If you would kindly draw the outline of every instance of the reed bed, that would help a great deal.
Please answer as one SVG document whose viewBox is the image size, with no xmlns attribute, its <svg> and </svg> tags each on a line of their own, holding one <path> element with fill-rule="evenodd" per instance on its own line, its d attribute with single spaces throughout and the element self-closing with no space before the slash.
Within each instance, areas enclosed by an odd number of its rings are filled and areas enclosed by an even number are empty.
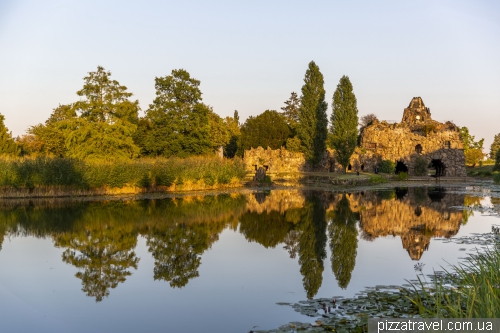
<svg viewBox="0 0 500 333">
<path fill-rule="evenodd" d="M 422 317 L 441 318 L 500 318 L 500 257 L 499 246 L 494 248 L 471 256 L 463 263 L 453 267 L 451 271 L 445 271 L 442 275 L 435 278 L 434 282 L 429 284 L 419 279 L 420 285 L 415 287 L 414 302 L 419 308 Z"/>
<path fill-rule="evenodd" d="M 244 166 L 241 159 L 222 159 L 215 157 L 192 157 L 184 159 L 174 158 L 141 159 L 128 161 L 86 161 L 63 158 L 38 157 L 40 158 L 0 159 L 0 197 L 55 196 L 131 193 L 148 191 L 214 189 L 238 183 L 245 175 Z"/>
</svg>

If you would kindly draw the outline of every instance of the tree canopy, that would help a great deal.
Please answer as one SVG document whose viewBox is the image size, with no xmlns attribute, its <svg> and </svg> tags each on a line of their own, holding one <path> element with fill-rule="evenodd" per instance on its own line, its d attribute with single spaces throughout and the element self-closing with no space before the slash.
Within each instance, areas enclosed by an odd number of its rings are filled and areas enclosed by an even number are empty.
<svg viewBox="0 0 500 333">
<path fill-rule="evenodd" d="M 284 102 L 285 106 L 281 108 L 283 114 L 285 118 L 287 123 L 295 134 L 295 132 L 300 120 L 300 105 L 301 101 L 296 92 L 292 92 L 290 98 Z"/>
<path fill-rule="evenodd" d="M 269 147 L 273 149 L 277 149 L 284 145 L 287 138 L 291 136 L 291 131 L 283 115 L 274 110 L 267 110 L 256 117 L 250 116 L 242 126 L 241 129 L 241 149 L 245 150 L 246 149 L 261 147 L 265 148 Z"/>
<path fill-rule="evenodd" d="M 343 75 L 333 95 L 330 135 L 330 143 L 335 152 L 336 160 L 342 165 L 344 173 L 349 163 L 350 158 L 357 144 L 358 132 L 358 116 L 357 101 L 353 91 L 353 87 L 348 77 Z"/>
<path fill-rule="evenodd" d="M 186 70 L 181 69 L 172 71 L 170 76 L 155 78 L 156 97 L 146 113 L 146 117 L 139 125 L 139 131 L 136 135 L 136 140 L 145 154 L 157 156 L 162 155 L 167 157 L 172 156 L 185 157 L 193 155 L 199 155 L 212 153 L 221 146 L 225 145 L 229 140 L 229 134 L 226 126 L 220 117 L 213 112 L 212 108 L 202 103 L 202 94 L 199 88 L 200 81 L 192 78 Z"/>
<path fill-rule="evenodd" d="M 464 126 L 459 128 L 460 135 L 463 144 L 466 163 L 467 164 L 474 166 L 481 161 L 482 161 L 485 155 L 483 152 L 483 148 L 484 138 L 478 141 L 475 141 L 475 136 L 470 135 L 468 128 Z"/>
<path fill-rule="evenodd" d="M 138 102 L 129 100 L 133 93 L 127 92 L 127 87 L 123 86 L 117 81 L 111 79 L 111 73 L 99 65 L 97 71 L 88 73 L 84 80 L 84 87 L 76 93 L 83 98 L 71 107 L 78 116 L 65 124 L 63 130 L 66 134 L 66 140 L 67 155 L 74 158 L 87 159 L 129 159 L 138 156 L 140 150 L 134 143 L 132 137 L 137 127 L 138 113 L 139 109 Z M 68 116 L 73 112 L 63 109 L 53 115 L 55 119 L 61 119 L 60 115 Z"/>
<path fill-rule="evenodd" d="M 325 100 L 324 80 L 318 66 L 311 60 L 305 75 L 304 84 L 301 90 L 302 94 L 301 98 L 299 118 L 299 125 L 297 129 L 297 133 L 302 143 L 303 150 L 305 154 L 306 160 L 315 165 L 320 161 L 326 149 L 327 129 L 328 121 L 326 113 L 328 105 Z"/>
<path fill-rule="evenodd" d="M 494 136 L 494 139 L 490 147 L 490 158 L 494 160 L 496 157 L 497 152 L 500 148 L 500 133 L 499 133 Z"/>
<path fill-rule="evenodd" d="M 5 118 L 1 113 L 0 116 L 0 155 L 8 155 L 15 156 L 19 154 L 19 148 L 16 143 L 12 137 L 12 135 L 8 130 L 4 123 Z"/>
</svg>

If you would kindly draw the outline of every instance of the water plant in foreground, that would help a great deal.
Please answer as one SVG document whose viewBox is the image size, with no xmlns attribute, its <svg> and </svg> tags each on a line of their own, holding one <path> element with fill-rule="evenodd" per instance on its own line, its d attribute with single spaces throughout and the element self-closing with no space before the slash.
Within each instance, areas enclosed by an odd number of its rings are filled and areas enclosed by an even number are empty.
<svg viewBox="0 0 500 333">
<path fill-rule="evenodd" d="M 419 278 L 419 283 L 415 287 L 413 303 L 418 306 L 421 317 L 438 318 L 500 318 L 500 274 L 500 259 L 499 244 L 493 247 L 469 256 L 464 263 L 452 267 L 450 271 L 446 270 L 441 274 L 436 275 L 432 283 L 427 283 Z"/>
</svg>

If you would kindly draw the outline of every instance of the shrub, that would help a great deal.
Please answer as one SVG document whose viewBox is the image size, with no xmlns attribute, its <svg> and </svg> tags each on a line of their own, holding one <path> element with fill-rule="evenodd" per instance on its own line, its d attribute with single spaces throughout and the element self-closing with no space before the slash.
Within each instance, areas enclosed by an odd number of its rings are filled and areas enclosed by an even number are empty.
<svg viewBox="0 0 500 333">
<path fill-rule="evenodd" d="M 372 184 L 386 183 L 387 181 L 388 180 L 384 177 L 376 175 L 371 175 L 369 179 L 369 183 Z"/>
<path fill-rule="evenodd" d="M 493 169 L 493 170 L 498 171 L 500 171 L 500 149 L 498 149 L 496 153 L 495 159 L 495 163 Z"/>
<path fill-rule="evenodd" d="M 398 181 L 404 181 L 408 179 L 408 173 L 404 172 L 401 172 L 396 176 Z"/>
<path fill-rule="evenodd" d="M 391 174 L 395 172 L 395 167 L 396 167 L 395 163 L 389 160 L 384 160 L 380 162 L 379 167 L 379 171 L 383 173 Z"/>
<path fill-rule="evenodd" d="M 500 184 L 500 173 L 496 173 L 493 177 L 494 182 L 498 184 Z"/>
<path fill-rule="evenodd" d="M 427 169 L 428 163 L 425 158 L 421 157 L 418 157 L 415 162 L 415 175 L 420 176 L 428 175 L 427 174 Z"/>
</svg>

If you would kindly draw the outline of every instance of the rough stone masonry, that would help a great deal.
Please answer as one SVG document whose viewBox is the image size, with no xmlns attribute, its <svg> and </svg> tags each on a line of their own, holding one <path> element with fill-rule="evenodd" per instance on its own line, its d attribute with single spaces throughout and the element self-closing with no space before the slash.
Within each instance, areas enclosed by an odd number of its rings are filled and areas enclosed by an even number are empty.
<svg viewBox="0 0 500 333">
<path fill-rule="evenodd" d="M 384 121 L 376 121 L 362 130 L 360 144 L 356 149 L 350 160 L 349 170 L 354 172 L 359 171 L 374 171 L 382 160 L 390 160 L 396 163 L 396 172 L 406 172 L 410 175 L 415 175 L 415 166 L 418 160 L 423 160 L 427 165 L 431 165 L 436 171 L 437 176 L 466 177 L 464 150 L 458 127 L 450 121 L 443 123 L 437 122 L 431 118 L 430 109 L 426 107 L 421 97 L 414 97 L 408 107 L 404 109 L 402 121 L 398 123 L 391 123 Z M 342 168 L 335 160 L 333 150 L 326 151 L 321 162 L 314 168 L 306 163 L 303 154 L 290 152 L 283 148 L 276 150 L 259 148 L 245 151 L 244 158 L 247 171 L 254 171 L 263 166 L 270 174 L 306 171 L 338 171 Z"/>
</svg>

